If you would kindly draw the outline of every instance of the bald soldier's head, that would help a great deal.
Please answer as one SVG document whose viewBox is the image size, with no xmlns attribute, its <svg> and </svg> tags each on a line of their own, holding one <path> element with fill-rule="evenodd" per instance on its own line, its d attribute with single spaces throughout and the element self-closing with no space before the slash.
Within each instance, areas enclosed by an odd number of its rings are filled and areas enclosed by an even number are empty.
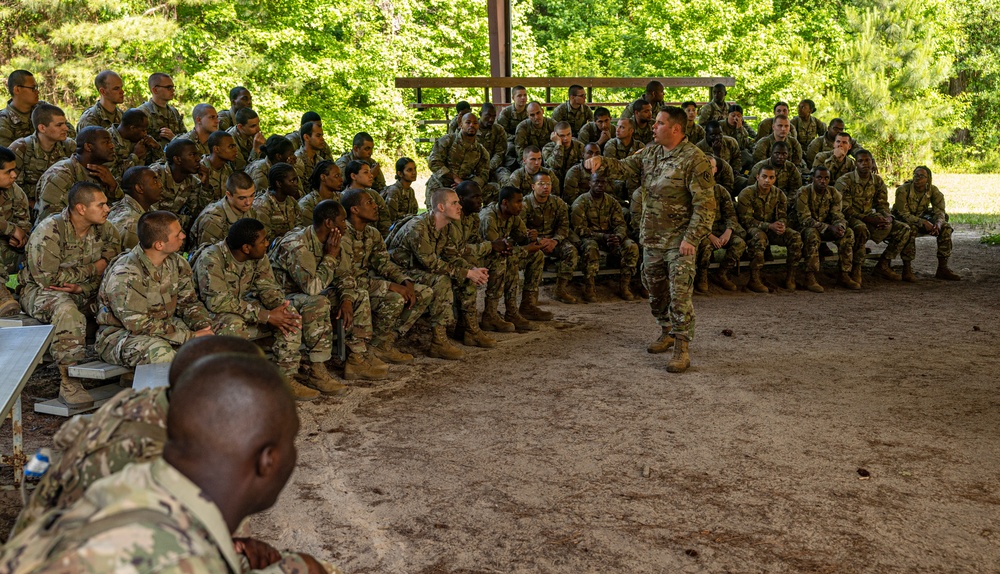
<svg viewBox="0 0 1000 574">
<path fill-rule="evenodd" d="M 260 358 L 266 357 L 263 350 L 256 344 L 246 339 L 230 336 L 212 335 L 192 339 L 180 347 L 177 351 L 171 365 L 168 376 L 168 381 L 171 387 L 175 386 L 180 378 L 188 368 L 201 358 L 227 353 L 248 355 Z"/>
<path fill-rule="evenodd" d="M 244 518 L 272 506 L 293 471 L 297 455 L 294 442 L 299 426 L 294 399 L 284 379 L 272 363 L 264 359 L 242 355 L 226 354 L 201 358 L 185 370 L 172 393 L 167 422 L 167 439 L 162 458 L 202 490 L 207 498 L 217 505 L 232 533 Z"/>
</svg>

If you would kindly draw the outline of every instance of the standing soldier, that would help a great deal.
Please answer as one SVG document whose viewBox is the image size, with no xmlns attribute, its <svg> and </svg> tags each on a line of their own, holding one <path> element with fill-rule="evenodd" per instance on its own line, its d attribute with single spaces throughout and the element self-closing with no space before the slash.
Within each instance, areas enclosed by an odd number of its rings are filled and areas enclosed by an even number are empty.
<svg viewBox="0 0 1000 574">
<path fill-rule="evenodd" d="M 152 169 L 145 166 L 131 167 L 126 172 L 122 180 L 123 198 L 111 207 L 107 220 L 114 225 L 122 239 L 122 246 L 123 252 L 129 250 L 139 243 L 138 231 L 138 222 L 142 215 L 150 211 L 154 205 L 160 201 L 163 191 L 161 182 Z"/>
<path fill-rule="evenodd" d="M 569 208 L 565 201 L 551 193 L 552 186 L 550 176 L 540 172 L 533 177 L 533 192 L 524 199 L 524 208 L 520 215 L 528 229 L 537 232 L 537 240 L 545 256 L 556 258 L 557 264 L 557 281 L 554 297 L 563 303 L 574 304 L 579 301 L 568 292 L 568 285 L 578 264 L 579 254 L 575 245 L 570 241 Z M 522 298 L 521 315 L 532 320 L 532 310 L 525 306 L 537 307 L 538 288 L 544 267 L 526 267 L 525 274 L 525 288 Z"/>
<path fill-rule="evenodd" d="M 99 98 L 95 104 L 83 112 L 77 124 L 77 130 L 93 125 L 107 129 L 121 123 L 122 111 L 117 107 L 124 102 L 123 80 L 116 72 L 109 70 L 105 70 L 96 75 L 94 82 L 99 94 Z"/>
<path fill-rule="evenodd" d="M 930 169 L 924 166 L 918 166 L 913 173 L 913 178 L 897 188 L 892 212 L 895 217 L 909 225 L 911 229 L 910 238 L 903 249 L 901 255 L 903 262 L 903 280 L 916 281 L 912 269 L 912 261 L 916 255 L 915 240 L 918 235 L 931 235 L 936 237 L 938 265 L 935 278 L 956 281 L 962 278 L 948 267 L 948 262 L 952 252 L 952 238 L 953 228 L 948 222 L 948 217 L 945 210 L 945 198 L 937 187 L 932 184 L 932 175 Z"/>
<path fill-rule="evenodd" d="M 8 148 L 0 147 L 0 264 L 6 277 L 11 273 L 16 272 L 20 253 L 28 242 L 31 226 L 28 199 L 16 182 L 17 176 L 15 156 Z M 18 303 L 12 296 L 5 285 L 0 285 L 0 317 L 18 314 L 20 309 Z"/>
<path fill-rule="evenodd" d="M 183 134 L 187 131 L 181 114 L 176 108 L 168 103 L 175 97 L 175 86 L 171 77 L 163 73 L 153 73 L 148 80 L 148 87 L 152 96 L 138 107 L 150 117 L 148 132 L 162 146 L 166 146 L 178 135 Z"/>
<path fill-rule="evenodd" d="M 488 199 L 495 198 L 498 190 L 495 184 L 489 184 L 490 154 L 476 139 L 479 128 L 478 118 L 471 112 L 462 117 L 460 132 L 443 136 L 436 141 L 428 159 L 428 165 L 432 173 L 427 182 L 425 201 L 429 202 L 434 191 L 442 187 L 454 187 L 466 180 L 475 181 Z"/>
<path fill-rule="evenodd" d="M 747 241 L 751 257 L 751 279 L 747 286 L 752 291 L 760 293 L 770 292 L 762 282 L 760 274 L 764 264 L 764 254 L 771 244 L 784 245 L 787 249 L 785 289 L 796 290 L 795 271 L 801 257 L 802 245 L 801 234 L 787 225 L 787 197 L 783 191 L 775 186 L 776 172 L 775 168 L 767 163 L 759 168 L 756 178 L 756 183 L 745 188 L 738 196 L 737 207 L 740 221 L 747 233 Z"/>
<path fill-rule="evenodd" d="M 717 183 L 714 187 L 714 196 L 717 207 L 710 232 L 698 245 L 698 270 L 695 282 L 695 292 L 708 293 L 708 269 L 712 261 L 714 250 L 721 249 L 725 252 L 716 277 L 717 283 L 726 290 L 736 291 L 737 287 L 728 276 L 728 272 L 738 265 L 740 258 L 746 249 L 745 231 L 739 223 L 736 211 L 729 190 Z M 717 168 L 717 159 L 713 156 L 708 156 L 714 172 Z"/>
<path fill-rule="evenodd" d="M 573 203 L 570 214 L 572 231 L 579 244 L 580 253 L 585 266 L 585 276 L 584 299 L 587 303 L 596 301 L 595 281 L 600 263 L 600 249 L 606 250 L 619 261 L 621 271 L 619 281 L 620 296 L 628 302 L 636 299 L 631 290 L 631 280 L 637 266 L 639 252 L 638 247 L 628 236 L 628 231 L 621 204 L 610 193 L 610 183 L 605 174 L 598 172 L 592 163 L 593 172 L 588 192 L 580 195 Z M 594 156 L 590 161 L 600 165 L 600 156 Z"/>
<path fill-rule="evenodd" d="M 237 115 L 240 110 L 252 108 L 252 96 L 248 89 L 242 86 L 238 86 L 231 89 L 229 93 L 229 98 L 231 105 L 230 109 L 221 111 L 218 115 L 219 123 L 218 130 L 227 131 L 237 124 Z"/>
<path fill-rule="evenodd" d="M 551 118 L 556 122 L 567 122 L 570 126 L 573 138 L 577 137 L 582 127 L 594 120 L 594 115 L 590 108 L 586 103 L 586 91 L 581 85 L 571 85 L 568 91 L 568 101 L 560 104 L 552 111 Z"/>
<path fill-rule="evenodd" d="M 830 172 L 824 167 L 816 167 L 813 171 L 812 184 L 803 187 L 798 191 L 795 206 L 790 215 L 794 226 L 800 230 L 803 242 L 803 255 L 806 261 L 807 272 L 804 286 L 811 291 L 820 293 L 824 291 L 814 278 L 820 267 L 819 249 L 822 242 L 833 241 L 837 243 L 840 268 L 840 284 L 847 288 L 855 290 L 860 289 L 860 284 L 853 281 L 850 276 L 854 241 L 854 233 L 848 226 L 842 212 L 842 196 L 837 189 L 829 186 Z"/>
</svg>

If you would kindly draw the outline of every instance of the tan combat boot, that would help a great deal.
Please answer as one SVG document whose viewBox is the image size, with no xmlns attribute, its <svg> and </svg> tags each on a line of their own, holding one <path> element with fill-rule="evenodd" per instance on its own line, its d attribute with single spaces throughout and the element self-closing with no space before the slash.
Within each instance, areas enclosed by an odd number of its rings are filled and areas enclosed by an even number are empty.
<svg viewBox="0 0 1000 574">
<path fill-rule="evenodd" d="M 371 351 L 381 360 L 388 363 L 397 364 L 407 364 L 412 363 L 414 359 L 413 355 L 399 351 L 395 345 L 397 338 L 397 334 L 391 331 L 378 340 L 373 340 L 370 346 Z"/>
<path fill-rule="evenodd" d="M 20 314 L 21 311 L 20 306 L 8 290 L 5 285 L 0 284 L 0 317 L 6 317 Z"/>
<path fill-rule="evenodd" d="M 595 278 L 591 276 L 592 277 L 586 277 L 583 292 L 583 298 L 585 302 L 589 303 L 596 302 L 597 300 L 595 282 Z"/>
<path fill-rule="evenodd" d="M 286 378 L 286 383 L 289 389 L 297 401 L 310 401 L 314 400 L 320 396 L 320 391 L 306 386 L 291 378 Z"/>
<path fill-rule="evenodd" d="M 647 353 L 657 354 L 664 353 L 672 347 L 675 343 L 674 337 L 670 335 L 670 327 L 662 327 L 661 334 L 658 339 L 647 346 Z"/>
<path fill-rule="evenodd" d="M 331 375 L 323 362 L 311 362 L 308 376 L 310 385 L 323 394 L 332 395 L 340 394 L 346 391 L 348 387 L 339 382 Z"/>
<path fill-rule="evenodd" d="M 506 307 L 504 319 L 514 325 L 516 331 L 520 333 L 535 331 L 539 330 L 538 326 L 532 323 L 520 314 L 515 300 L 511 299 L 511 300 L 506 301 Z"/>
<path fill-rule="evenodd" d="M 619 293 L 621 298 L 626 301 L 634 301 L 638 299 L 631 290 L 632 277 L 631 274 L 622 273 L 619 278 Z"/>
<path fill-rule="evenodd" d="M 465 325 L 463 331 L 463 337 L 462 341 L 465 346 L 473 346 L 483 348 L 492 348 L 496 347 L 496 341 L 481 330 L 477 322 L 473 316 L 472 320 L 465 321 Z"/>
<path fill-rule="evenodd" d="M 450 360 L 459 360 L 465 358 L 465 352 L 452 344 L 447 337 L 446 329 L 443 325 L 433 326 L 433 336 L 431 346 L 428 355 L 429 357 Z"/>
<path fill-rule="evenodd" d="M 954 281 L 958 281 L 962 279 L 960 275 L 951 270 L 948 266 L 949 257 L 938 257 L 938 265 L 935 277 L 939 279 Z"/>
<path fill-rule="evenodd" d="M 797 286 L 795 275 L 795 268 L 789 267 L 786 271 L 785 284 L 785 288 L 792 291 L 796 290 Z"/>
<path fill-rule="evenodd" d="M 668 362 L 667 367 L 667 371 L 673 373 L 680 373 L 686 371 L 690 365 L 690 360 L 688 352 L 688 341 L 678 339 L 675 343 L 672 357 Z"/>
<path fill-rule="evenodd" d="M 855 290 L 861 289 L 861 285 L 859 283 L 855 282 L 850 273 L 842 271 L 840 275 L 839 282 L 840 285 L 848 289 Z"/>
<path fill-rule="evenodd" d="M 486 331 L 501 332 L 507 333 L 516 331 L 514 324 L 504 320 L 497 312 L 498 300 L 487 298 L 486 301 L 480 324 L 481 329 Z"/>
<path fill-rule="evenodd" d="M 643 283 L 641 278 L 641 274 L 637 273 L 633 278 L 633 291 L 639 298 L 644 299 L 649 299 L 649 292 Z"/>
<path fill-rule="evenodd" d="M 851 280 L 858 285 L 859 290 L 862 285 L 862 273 L 863 263 L 859 262 L 854 264 L 850 276 Z"/>
<path fill-rule="evenodd" d="M 554 318 L 552 313 L 541 309 L 537 306 L 538 295 L 538 291 L 524 291 L 522 295 L 522 301 L 519 310 L 519 314 L 526 319 L 537 321 L 550 321 Z"/>
<path fill-rule="evenodd" d="M 815 272 L 810 270 L 806 272 L 805 276 L 804 287 L 808 290 L 815 293 L 822 293 L 826 290 L 818 283 L 815 276 Z"/>
<path fill-rule="evenodd" d="M 721 266 L 716 278 L 716 282 L 724 289 L 730 291 L 736 291 L 739 287 L 728 277 L 729 267 L 727 266 Z"/>
<path fill-rule="evenodd" d="M 344 373 L 344 379 L 349 380 L 383 380 L 389 377 L 388 368 L 383 362 L 382 366 L 376 366 L 372 364 L 368 357 L 357 353 L 352 353 L 345 362 Z"/>
<path fill-rule="evenodd" d="M 74 408 L 84 408 L 93 406 L 94 400 L 92 396 L 83 387 L 81 382 L 78 378 L 69 376 L 67 365 L 59 365 L 60 383 L 59 400 L 69 407 Z"/>
<path fill-rule="evenodd" d="M 574 296 L 569 293 L 568 288 L 568 280 L 560 278 L 557 281 L 554 296 L 560 302 L 567 304 L 575 304 L 579 302 Z"/>
<path fill-rule="evenodd" d="M 763 265 L 763 260 L 761 256 L 756 256 L 751 263 L 751 278 L 747 285 L 747 287 L 750 291 L 758 293 L 768 293 L 769 291 L 767 287 L 762 283 L 760 272 Z"/>
<path fill-rule="evenodd" d="M 912 261 L 903 261 L 902 277 L 903 281 L 914 283 L 918 280 L 917 279 L 912 269 Z"/>
<path fill-rule="evenodd" d="M 875 274 L 892 281 L 899 281 L 903 278 L 891 268 L 890 261 L 882 256 L 877 263 L 875 270 Z"/>
<path fill-rule="evenodd" d="M 696 273 L 694 288 L 695 292 L 705 294 L 709 292 L 708 270 L 703 268 L 699 268 Z"/>
</svg>

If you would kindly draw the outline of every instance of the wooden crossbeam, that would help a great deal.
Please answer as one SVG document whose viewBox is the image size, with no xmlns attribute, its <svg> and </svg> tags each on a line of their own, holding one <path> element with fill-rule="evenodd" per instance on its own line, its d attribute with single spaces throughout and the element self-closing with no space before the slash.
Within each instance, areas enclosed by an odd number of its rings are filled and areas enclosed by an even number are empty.
<svg viewBox="0 0 1000 574">
<path fill-rule="evenodd" d="M 731 87 L 735 86 L 735 77 L 662 77 L 628 78 L 568 77 L 532 77 L 510 78 L 476 77 L 396 77 L 395 88 L 510 88 L 520 85 L 530 88 L 568 87 L 575 84 L 588 88 L 644 88 L 649 81 L 658 80 L 667 88 L 692 87 L 711 87 L 718 83 Z"/>
</svg>

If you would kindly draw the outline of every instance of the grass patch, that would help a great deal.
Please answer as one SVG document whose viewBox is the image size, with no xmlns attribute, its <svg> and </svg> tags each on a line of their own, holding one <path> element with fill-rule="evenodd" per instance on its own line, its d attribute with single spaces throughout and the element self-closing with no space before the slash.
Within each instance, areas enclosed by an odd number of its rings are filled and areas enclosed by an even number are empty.
<svg viewBox="0 0 1000 574">
<path fill-rule="evenodd" d="M 995 246 L 1000 244 L 1000 233 L 994 233 L 992 234 L 983 235 L 980 240 L 981 243 Z"/>
<path fill-rule="evenodd" d="M 945 197 L 946 209 L 949 214 L 949 221 L 955 224 L 965 224 L 986 230 L 1000 229 L 1000 174 L 961 174 L 941 173 L 933 175 L 933 182 L 941 190 Z"/>
</svg>

